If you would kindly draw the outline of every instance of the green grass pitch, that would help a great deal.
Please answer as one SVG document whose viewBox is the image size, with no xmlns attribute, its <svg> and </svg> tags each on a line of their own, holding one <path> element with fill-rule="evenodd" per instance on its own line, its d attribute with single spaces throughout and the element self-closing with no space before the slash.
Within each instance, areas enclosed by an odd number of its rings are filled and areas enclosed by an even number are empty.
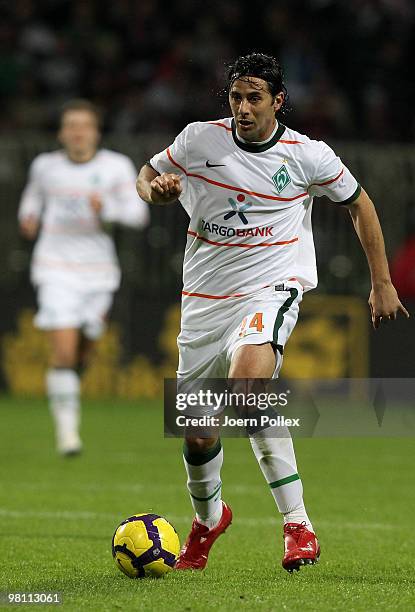
<svg viewBox="0 0 415 612">
<path fill-rule="evenodd" d="M 290 576 L 281 568 L 282 544 L 280 519 L 246 439 L 225 440 L 225 462 L 223 470 L 223 494 L 234 510 L 233 524 L 212 550 L 208 568 L 202 573 L 173 573 L 160 580 L 130 580 L 117 569 L 111 557 L 111 536 L 118 523 L 131 514 L 150 511 L 170 518 L 183 542 L 193 515 L 186 491 L 180 440 L 163 439 L 161 405 L 153 402 L 85 402 L 83 423 L 84 455 L 66 460 L 54 454 L 51 425 L 45 401 L 2 398 L 0 402 L 1 439 L 0 454 L 0 534 L 1 538 L 0 591 L 61 591 L 65 610 L 127 611 L 288 610 L 415 610 L 413 526 L 415 456 L 413 439 L 303 439 L 296 442 L 299 466 L 305 489 L 305 500 L 322 545 L 321 563 Z M 45 609 L 51 606 L 17 606 L 21 609 Z"/>
</svg>

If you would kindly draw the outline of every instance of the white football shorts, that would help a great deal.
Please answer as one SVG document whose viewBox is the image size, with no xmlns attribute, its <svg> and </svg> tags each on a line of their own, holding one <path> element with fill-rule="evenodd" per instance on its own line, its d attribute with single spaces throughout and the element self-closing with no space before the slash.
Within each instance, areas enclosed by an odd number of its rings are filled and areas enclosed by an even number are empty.
<svg viewBox="0 0 415 612">
<path fill-rule="evenodd" d="M 233 356 L 241 345 L 272 343 L 276 354 L 276 366 L 273 377 L 277 377 L 282 365 L 284 347 L 297 321 L 300 303 L 302 299 L 303 291 L 301 284 L 296 281 L 285 281 L 266 288 L 240 301 L 240 307 L 237 314 L 221 323 L 216 315 L 210 331 L 181 330 L 178 338 L 179 358 L 177 377 L 190 379 L 201 378 L 227 378 Z"/>
<path fill-rule="evenodd" d="M 37 297 L 39 308 L 34 320 L 35 326 L 40 329 L 47 330 L 73 328 L 80 329 L 85 336 L 92 340 L 98 339 L 105 329 L 107 316 L 113 302 L 113 293 L 82 290 L 76 288 L 53 284 L 43 284 L 38 287 Z"/>
</svg>

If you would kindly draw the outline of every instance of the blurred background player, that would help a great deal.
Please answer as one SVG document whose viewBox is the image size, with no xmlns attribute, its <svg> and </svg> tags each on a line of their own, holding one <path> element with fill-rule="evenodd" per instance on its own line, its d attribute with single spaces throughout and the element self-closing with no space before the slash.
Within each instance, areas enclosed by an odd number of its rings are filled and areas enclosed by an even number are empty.
<svg viewBox="0 0 415 612">
<path fill-rule="evenodd" d="M 239 57 L 230 67 L 228 78 L 229 105 L 234 117 L 189 124 L 166 150 L 156 155 L 141 169 L 137 184 L 139 195 L 151 204 L 166 204 L 179 198 L 190 218 L 183 268 L 182 306 L 178 374 L 178 379 L 228 378 L 234 383 L 243 378 L 250 392 L 252 379 L 270 379 L 278 376 L 282 363 L 284 347 L 296 324 L 303 292 L 317 287 L 317 271 L 311 220 L 313 198 L 325 195 L 338 205 L 347 206 L 368 261 L 372 285 L 369 301 L 374 329 L 381 323 L 396 319 L 398 311 L 409 317 L 391 282 L 380 224 L 372 201 L 329 146 L 288 128 L 277 120 L 277 114 L 286 108 L 287 94 L 280 65 L 269 55 L 254 53 Z M 284 521 L 285 550 L 282 565 L 290 572 L 319 558 L 320 548 L 304 505 L 302 484 L 289 431 L 280 432 L 263 427 L 248 432 L 254 453 Z M 191 433 L 186 434 L 183 455 L 188 478 L 187 485 L 196 515 L 189 535 L 176 565 L 176 569 L 204 569 L 210 548 L 232 521 L 231 509 L 221 499 L 221 472 L 223 452 L 218 434 L 203 438 Z M 192 416 L 216 413 L 211 409 L 196 407 Z"/>
<path fill-rule="evenodd" d="M 21 233 L 28 239 L 37 239 L 32 258 L 31 279 L 37 291 L 38 309 L 35 319 L 35 326 L 48 332 L 50 344 L 50 365 L 46 378 L 47 395 L 55 426 L 57 450 L 66 455 L 79 453 L 82 446 L 79 433 L 80 417 L 80 375 L 87 362 L 95 342 L 102 333 L 115 291 L 120 285 L 120 271 L 113 241 L 105 230 L 105 224 L 113 222 L 136 228 L 144 227 L 149 221 L 148 205 L 137 197 L 134 186 L 136 173 L 134 165 L 127 156 L 112 151 L 98 148 L 100 139 L 100 112 L 91 102 L 79 99 L 68 102 L 62 110 L 58 138 L 64 149 L 37 156 L 32 163 L 28 182 L 22 195 L 18 215 Z"/>
</svg>

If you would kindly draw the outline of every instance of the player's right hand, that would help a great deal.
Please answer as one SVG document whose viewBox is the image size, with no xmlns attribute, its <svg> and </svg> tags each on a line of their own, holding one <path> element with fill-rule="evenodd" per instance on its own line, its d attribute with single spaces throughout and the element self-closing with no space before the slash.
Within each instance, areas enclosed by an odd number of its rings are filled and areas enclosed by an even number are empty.
<svg viewBox="0 0 415 612">
<path fill-rule="evenodd" d="M 24 238 L 31 240 L 35 239 L 39 229 L 39 219 L 31 215 L 20 220 L 20 231 Z"/>
<path fill-rule="evenodd" d="M 151 198 L 154 203 L 166 203 L 176 201 L 182 192 L 182 188 L 179 176 L 173 173 L 163 173 L 160 175 L 155 177 L 150 183 L 151 189 Z"/>
</svg>

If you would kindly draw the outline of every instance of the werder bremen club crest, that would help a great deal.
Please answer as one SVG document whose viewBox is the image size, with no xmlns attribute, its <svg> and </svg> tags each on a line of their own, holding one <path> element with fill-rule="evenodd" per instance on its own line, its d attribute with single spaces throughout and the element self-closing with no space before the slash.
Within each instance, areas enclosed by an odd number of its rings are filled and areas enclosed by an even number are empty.
<svg viewBox="0 0 415 612">
<path fill-rule="evenodd" d="M 285 165 L 282 165 L 274 175 L 273 175 L 272 179 L 277 189 L 278 193 L 281 193 L 290 182 L 291 184 L 291 179 L 289 175 L 288 171 Z"/>
</svg>

